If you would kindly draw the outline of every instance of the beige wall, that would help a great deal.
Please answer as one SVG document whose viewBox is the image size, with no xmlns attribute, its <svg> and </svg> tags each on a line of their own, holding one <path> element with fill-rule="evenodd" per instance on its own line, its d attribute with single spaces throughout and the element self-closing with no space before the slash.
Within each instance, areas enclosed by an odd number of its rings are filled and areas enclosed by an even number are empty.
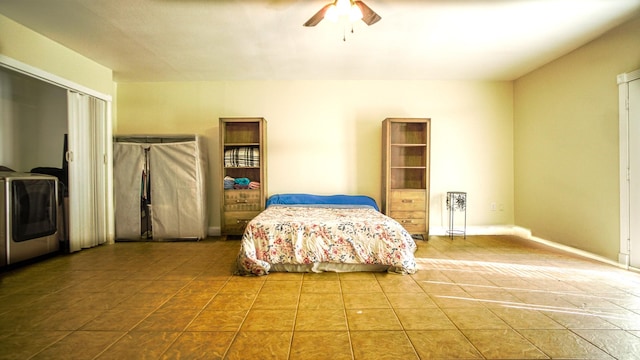
<svg viewBox="0 0 640 360">
<path fill-rule="evenodd" d="M 105 67 L 23 26 L 0 14 L 0 54 L 42 70 L 106 95 L 114 95 L 114 84 L 112 80 L 112 70 Z"/>
<path fill-rule="evenodd" d="M 513 195 L 512 82 L 396 81 L 265 81 L 256 82 L 119 83 L 117 96 L 118 112 L 116 134 L 155 134 L 198 133 L 206 138 L 209 150 L 210 177 L 209 188 L 215 190 L 219 187 L 218 117 L 258 116 L 267 118 L 268 194 L 291 192 L 364 194 L 374 197 L 380 204 L 381 150 L 381 121 L 387 117 L 432 117 L 431 209 L 430 218 L 432 230 L 446 225 L 447 215 L 442 212 L 442 195 L 451 190 L 467 191 L 469 195 L 468 225 L 479 226 L 513 224 Z M 211 190 L 209 199 L 211 227 L 219 227 L 219 194 Z M 499 210 L 491 211 L 490 202 L 495 202 Z"/>
<path fill-rule="evenodd" d="M 587 251 L 616 261 L 619 249 L 619 193 L 618 90 L 615 75 L 640 68 L 640 16 L 636 19 L 612 31 L 583 47 L 517 80 L 514 85 L 515 224 L 532 230 L 535 236 Z"/>
</svg>

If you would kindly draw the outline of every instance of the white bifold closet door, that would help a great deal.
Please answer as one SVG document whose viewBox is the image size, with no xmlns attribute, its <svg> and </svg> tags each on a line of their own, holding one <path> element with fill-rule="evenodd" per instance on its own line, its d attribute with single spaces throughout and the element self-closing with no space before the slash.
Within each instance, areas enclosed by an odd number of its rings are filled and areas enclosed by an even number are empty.
<svg viewBox="0 0 640 360">
<path fill-rule="evenodd" d="M 111 132 L 107 127 L 108 109 L 106 101 L 87 95 L 68 90 L 68 114 L 69 126 L 67 159 L 69 166 L 69 245 L 71 252 L 99 245 L 107 241 L 109 237 L 108 196 L 109 181 L 108 152 L 110 144 L 106 135 Z"/>
</svg>

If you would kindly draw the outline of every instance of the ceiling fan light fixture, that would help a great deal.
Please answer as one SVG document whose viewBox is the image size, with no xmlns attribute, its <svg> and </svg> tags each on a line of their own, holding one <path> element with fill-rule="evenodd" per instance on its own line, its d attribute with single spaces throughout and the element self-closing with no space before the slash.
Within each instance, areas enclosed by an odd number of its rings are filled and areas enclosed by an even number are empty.
<svg viewBox="0 0 640 360">
<path fill-rule="evenodd" d="M 324 16 L 324 20 L 325 19 L 332 22 L 337 22 L 339 17 L 338 9 L 335 4 L 333 4 L 328 7 L 326 12 Z"/>
<path fill-rule="evenodd" d="M 355 22 L 362 19 L 363 18 L 363 14 L 361 10 L 357 5 L 353 4 L 350 9 L 349 14 L 349 19 L 351 22 Z"/>
<path fill-rule="evenodd" d="M 354 4 L 351 0 L 337 0 L 333 3 L 337 9 L 340 16 L 344 16 L 349 14 L 351 6 Z"/>
<path fill-rule="evenodd" d="M 335 0 L 327 4 L 326 4 L 302 25 L 306 27 L 314 27 L 324 19 L 326 19 L 332 22 L 337 22 L 342 19 L 351 23 L 352 25 L 359 20 L 370 26 L 378 22 L 382 18 L 361 0 Z"/>
<path fill-rule="evenodd" d="M 351 22 L 355 22 L 362 19 L 363 15 L 361 9 L 356 5 L 354 1 L 350 0 L 337 0 L 328 6 L 324 15 L 324 19 L 333 22 L 337 22 L 341 18 L 347 18 Z"/>
</svg>

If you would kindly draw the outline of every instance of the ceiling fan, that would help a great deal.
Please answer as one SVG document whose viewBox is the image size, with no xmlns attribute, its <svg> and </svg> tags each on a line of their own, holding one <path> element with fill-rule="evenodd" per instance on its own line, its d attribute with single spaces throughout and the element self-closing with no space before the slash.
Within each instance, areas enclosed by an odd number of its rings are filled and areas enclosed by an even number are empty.
<svg viewBox="0 0 640 360">
<path fill-rule="evenodd" d="M 379 21 L 382 18 L 362 1 L 346 0 L 336 0 L 324 6 L 306 22 L 303 25 L 307 27 L 311 27 L 316 25 L 321 21 L 326 18 L 329 20 L 336 21 L 339 16 L 343 15 L 348 16 L 352 22 L 360 19 L 368 25 L 372 25 Z"/>
</svg>

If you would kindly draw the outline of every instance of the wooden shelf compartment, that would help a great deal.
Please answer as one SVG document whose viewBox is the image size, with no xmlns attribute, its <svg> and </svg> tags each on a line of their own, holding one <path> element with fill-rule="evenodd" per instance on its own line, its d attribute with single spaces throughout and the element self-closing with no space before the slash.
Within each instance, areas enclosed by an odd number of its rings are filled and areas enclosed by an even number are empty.
<svg viewBox="0 0 640 360">
<path fill-rule="evenodd" d="M 391 161 L 390 165 L 393 167 L 426 167 L 427 161 L 427 149 L 426 145 L 392 145 L 390 148 Z"/>
<path fill-rule="evenodd" d="M 390 124 L 390 141 L 391 145 L 401 144 L 399 145 L 414 144 L 427 145 L 427 124 L 419 122 L 414 123 L 412 122 L 394 122 Z"/>
<path fill-rule="evenodd" d="M 227 122 L 225 126 L 225 146 L 229 146 L 231 144 L 234 146 L 260 146 L 260 123 L 251 121 L 240 121 L 238 122 Z"/>
<path fill-rule="evenodd" d="M 391 167 L 391 173 L 390 182 L 391 189 L 426 189 L 427 181 L 425 174 L 426 168 L 424 167 Z"/>
</svg>

